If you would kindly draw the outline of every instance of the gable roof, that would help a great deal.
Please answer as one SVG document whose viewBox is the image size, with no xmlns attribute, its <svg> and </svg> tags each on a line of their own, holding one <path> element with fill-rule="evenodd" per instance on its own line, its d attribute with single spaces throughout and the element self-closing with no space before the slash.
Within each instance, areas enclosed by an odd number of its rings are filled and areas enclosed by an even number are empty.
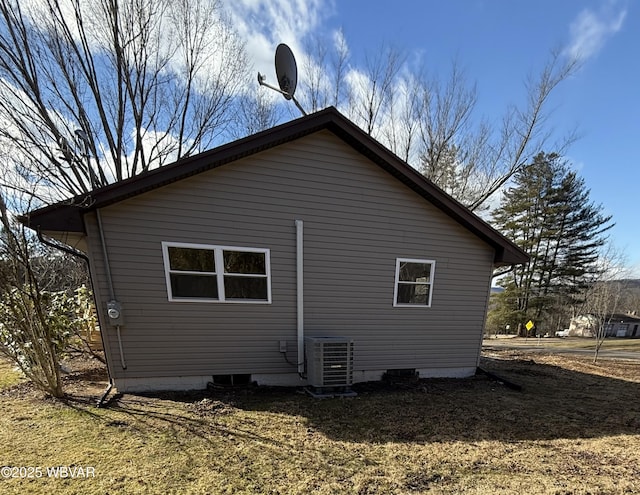
<svg viewBox="0 0 640 495">
<path fill-rule="evenodd" d="M 323 110 L 193 156 L 181 159 L 171 164 L 95 190 L 87 195 L 83 195 L 36 210 L 20 217 L 20 221 L 33 230 L 52 232 L 70 232 L 85 233 L 83 214 L 107 206 L 254 154 L 323 130 L 328 130 L 396 178 L 495 249 L 494 263 L 499 266 L 526 262 L 529 258 L 525 252 L 386 148 L 342 115 L 333 106 Z"/>
</svg>

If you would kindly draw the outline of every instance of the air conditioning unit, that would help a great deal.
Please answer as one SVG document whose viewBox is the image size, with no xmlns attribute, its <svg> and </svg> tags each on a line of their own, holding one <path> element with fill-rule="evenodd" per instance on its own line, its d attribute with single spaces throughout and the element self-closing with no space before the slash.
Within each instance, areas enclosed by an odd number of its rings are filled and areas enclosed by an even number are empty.
<svg viewBox="0 0 640 495">
<path fill-rule="evenodd" d="M 306 337 L 305 342 L 305 350 L 307 378 L 309 385 L 319 389 L 351 386 L 353 382 L 353 340 L 340 337 Z"/>
</svg>

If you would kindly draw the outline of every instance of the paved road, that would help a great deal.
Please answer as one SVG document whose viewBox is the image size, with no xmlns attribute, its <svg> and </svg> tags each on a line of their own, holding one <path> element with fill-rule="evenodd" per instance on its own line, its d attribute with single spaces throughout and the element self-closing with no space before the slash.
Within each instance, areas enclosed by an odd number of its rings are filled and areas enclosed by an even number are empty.
<svg viewBox="0 0 640 495">
<path fill-rule="evenodd" d="M 545 345 L 545 339 L 541 339 L 539 345 L 535 339 L 522 340 L 508 339 L 485 339 L 483 342 L 483 351 L 502 350 L 517 350 L 529 352 L 534 352 L 564 354 L 587 356 L 593 356 L 595 350 L 591 349 L 578 349 L 567 347 L 563 347 L 556 345 Z M 605 342 L 599 353 L 600 358 L 618 359 L 632 361 L 640 363 L 640 351 L 626 350 L 615 350 L 607 349 Z"/>
</svg>

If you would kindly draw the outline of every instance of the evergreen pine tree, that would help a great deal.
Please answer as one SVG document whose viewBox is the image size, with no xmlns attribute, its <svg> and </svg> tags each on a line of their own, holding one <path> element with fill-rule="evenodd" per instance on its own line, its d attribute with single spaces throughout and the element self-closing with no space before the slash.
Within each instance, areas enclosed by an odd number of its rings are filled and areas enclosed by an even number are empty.
<svg viewBox="0 0 640 495">
<path fill-rule="evenodd" d="M 535 322 L 538 330 L 553 332 L 552 325 L 557 325 L 558 308 L 575 304 L 579 294 L 589 283 L 596 270 L 599 250 L 606 240 L 605 232 L 612 227 L 611 217 L 603 214 L 601 205 L 596 205 L 591 202 L 583 179 L 570 169 L 559 155 L 541 153 L 534 158 L 533 162 L 514 177 L 514 185 L 505 192 L 499 208 L 493 213 L 493 221 L 496 227 L 531 255 L 529 263 L 515 267 L 500 283 L 506 288 L 501 301 L 500 313 L 507 314 L 511 321 L 504 323 L 520 329 L 521 335 L 524 323 L 530 319 Z"/>
</svg>

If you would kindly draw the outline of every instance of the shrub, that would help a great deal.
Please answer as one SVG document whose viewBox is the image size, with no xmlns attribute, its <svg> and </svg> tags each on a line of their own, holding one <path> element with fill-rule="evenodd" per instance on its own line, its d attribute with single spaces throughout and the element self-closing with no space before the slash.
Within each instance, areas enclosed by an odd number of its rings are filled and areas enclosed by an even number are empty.
<svg viewBox="0 0 640 495">
<path fill-rule="evenodd" d="M 25 375 L 39 387 L 57 397 L 63 396 L 59 365 L 60 356 L 91 331 L 95 330 L 95 319 L 90 291 L 83 286 L 70 293 L 66 291 L 50 292 L 46 291 L 36 292 L 27 283 L 21 287 L 15 287 L 6 292 L 0 304 L 0 352 L 17 365 Z"/>
</svg>

